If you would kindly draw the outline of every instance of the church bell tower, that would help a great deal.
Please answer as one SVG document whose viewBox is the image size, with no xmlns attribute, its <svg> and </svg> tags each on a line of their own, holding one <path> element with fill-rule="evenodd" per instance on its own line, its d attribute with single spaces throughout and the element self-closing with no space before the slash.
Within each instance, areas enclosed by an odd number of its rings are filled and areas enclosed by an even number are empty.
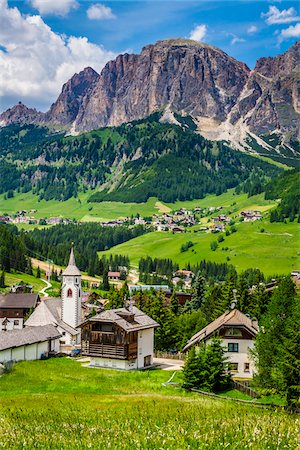
<svg viewBox="0 0 300 450">
<path fill-rule="evenodd" d="M 81 273 L 77 267 L 75 262 L 74 249 L 73 244 L 72 244 L 69 261 L 68 265 L 62 274 L 62 310 L 61 317 L 63 321 L 72 327 L 75 328 L 80 324 L 81 320 Z"/>
</svg>

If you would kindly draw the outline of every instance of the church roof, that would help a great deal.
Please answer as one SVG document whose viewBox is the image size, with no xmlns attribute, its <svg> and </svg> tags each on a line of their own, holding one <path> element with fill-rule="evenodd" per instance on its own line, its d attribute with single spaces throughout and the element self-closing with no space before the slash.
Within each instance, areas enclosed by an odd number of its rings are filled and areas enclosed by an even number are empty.
<svg viewBox="0 0 300 450">
<path fill-rule="evenodd" d="M 3 332 L 0 333 L 0 351 L 7 349 L 36 343 L 45 341 L 51 339 L 56 339 L 61 337 L 61 335 L 53 325 L 49 324 L 47 325 L 33 327 L 29 327 L 21 329 Z"/>
<path fill-rule="evenodd" d="M 79 269 L 77 268 L 75 260 L 74 249 L 72 244 L 69 260 L 69 261 L 68 265 L 62 274 L 64 276 L 81 276 L 81 273 Z"/>
<path fill-rule="evenodd" d="M 247 328 L 247 329 L 254 337 L 258 332 L 258 325 L 257 321 L 252 319 L 237 309 L 230 310 L 232 311 L 227 311 L 212 322 L 202 329 L 191 338 L 187 343 L 183 350 L 184 351 L 188 350 L 192 346 L 208 339 L 218 330 L 224 326 L 241 327 Z"/>
<path fill-rule="evenodd" d="M 116 324 L 128 332 L 141 330 L 150 328 L 154 328 L 159 327 L 159 324 L 150 317 L 134 306 L 133 306 L 131 312 L 125 308 L 112 309 L 104 311 L 85 321 L 80 326 L 88 322 L 97 322 L 114 323 Z"/>
<path fill-rule="evenodd" d="M 52 298 L 48 298 L 41 302 L 39 306 L 35 310 L 25 323 L 25 327 L 35 327 L 41 325 L 54 324 L 52 325 L 58 326 L 73 336 L 79 334 L 78 330 L 75 329 L 66 323 L 61 319 L 61 315 L 62 299 L 58 297 L 54 297 Z"/>
</svg>

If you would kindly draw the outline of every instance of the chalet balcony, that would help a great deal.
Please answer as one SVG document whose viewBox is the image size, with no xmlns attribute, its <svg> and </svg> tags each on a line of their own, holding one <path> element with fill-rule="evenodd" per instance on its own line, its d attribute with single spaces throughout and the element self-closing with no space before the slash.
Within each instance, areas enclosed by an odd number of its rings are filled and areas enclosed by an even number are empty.
<svg viewBox="0 0 300 450">
<path fill-rule="evenodd" d="M 108 358 L 121 359 L 131 360 L 137 358 L 137 350 L 138 352 L 137 342 L 133 342 L 129 343 L 125 341 L 123 336 L 118 336 L 118 335 L 95 332 L 91 332 L 82 336 L 83 338 L 81 343 L 82 355 L 87 356 L 91 356 Z"/>
</svg>

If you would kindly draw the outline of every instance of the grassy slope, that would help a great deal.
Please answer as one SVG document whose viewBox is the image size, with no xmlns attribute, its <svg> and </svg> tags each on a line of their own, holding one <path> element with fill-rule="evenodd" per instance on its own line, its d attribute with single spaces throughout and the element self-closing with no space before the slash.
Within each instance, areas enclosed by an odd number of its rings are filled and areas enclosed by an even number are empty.
<svg viewBox="0 0 300 450">
<path fill-rule="evenodd" d="M 182 268 L 189 262 L 193 264 L 204 259 L 216 262 L 226 262 L 227 255 L 230 259 L 229 262 L 235 265 L 238 271 L 253 267 L 258 267 L 267 275 L 279 273 L 288 273 L 293 269 L 300 268 L 299 247 L 299 225 L 295 223 L 269 223 L 265 221 L 250 223 L 237 223 L 238 231 L 229 236 L 220 244 L 218 249 L 214 252 L 210 249 L 210 243 L 217 239 L 218 235 L 214 234 L 188 232 L 181 234 L 174 234 L 162 232 L 155 232 L 144 235 L 100 253 L 129 255 L 132 265 L 137 265 L 140 258 L 148 255 L 152 257 L 170 258 L 179 263 Z M 179 252 L 181 245 L 191 240 L 195 245 L 184 253 Z M 228 247 L 228 251 L 222 251 L 222 247 Z M 259 232 L 262 228 L 266 229 L 264 233 Z"/>
<path fill-rule="evenodd" d="M 45 283 L 40 279 L 38 279 L 34 276 L 29 275 L 24 273 L 16 272 L 13 272 L 9 273 L 5 273 L 5 282 L 8 287 L 4 288 L 0 288 L 0 291 L 4 292 L 8 292 L 10 289 L 9 287 L 15 284 L 22 282 L 33 286 L 33 292 L 37 293 L 41 290 L 46 287 L 46 283 Z"/>
<path fill-rule="evenodd" d="M 237 202 L 241 208 L 250 207 L 265 207 L 269 208 L 275 205 L 274 201 L 265 201 L 262 194 L 248 199 L 246 194 L 234 195 L 233 189 L 229 191 L 219 196 L 211 195 L 204 198 L 204 199 L 166 204 L 158 202 L 156 198 L 151 198 L 145 203 L 126 203 L 116 202 L 86 203 L 90 193 L 80 194 L 80 200 L 72 198 L 65 202 L 59 202 L 52 200 L 47 202 L 43 200 L 38 203 L 38 197 L 31 193 L 21 194 L 17 194 L 12 198 L 4 200 L 4 195 L 0 195 L 0 214 L 4 213 L 13 214 L 19 210 L 24 210 L 37 209 L 36 213 L 31 215 L 38 219 L 46 217 L 62 217 L 86 221 L 95 220 L 107 220 L 134 215 L 138 213 L 142 216 L 149 216 L 155 213 L 164 212 L 182 207 L 192 208 L 198 206 L 202 207 L 213 206 L 225 206 L 229 207 L 232 203 Z M 21 223 L 19 227 L 29 228 L 30 226 L 25 227 Z"/>
<path fill-rule="evenodd" d="M 269 448 L 279 448 L 296 449 L 299 430 L 294 417 L 281 411 L 271 411 L 221 400 L 213 400 L 179 390 L 164 387 L 160 384 L 168 380 L 170 373 L 162 371 L 138 372 L 127 373 L 102 369 L 92 369 L 80 367 L 79 363 L 66 359 L 17 363 L 12 373 L 0 378 L 0 428 L 2 448 L 13 449 L 22 447 L 48 449 L 48 448 L 73 449 L 93 448 L 102 449 L 159 449 L 208 449 L 213 450 L 250 448 L 254 450 Z"/>
</svg>

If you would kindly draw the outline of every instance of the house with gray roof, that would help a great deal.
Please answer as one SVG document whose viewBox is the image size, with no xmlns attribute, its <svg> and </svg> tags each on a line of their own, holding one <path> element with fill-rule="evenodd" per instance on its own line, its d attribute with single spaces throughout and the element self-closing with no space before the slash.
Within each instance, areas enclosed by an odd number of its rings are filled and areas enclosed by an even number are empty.
<svg viewBox="0 0 300 450">
<path fill-rule="evenodd" d="M 0 295 L 0 335 L 2 331 L 10 331 L 16 329 L 22 329 L 24 324 L 24 319 L 38 306 L 40 302 L 40 298 L 38 294 L 28 293 L 10 293 L 8 294 Z"/>
<path fill-rule="evenodd" d="M 81 345 L 82 355 L 91 356 L 91 367 L 105 367 L 128 370 L 141 369 L 153 365 L 154 341 L 154 329 L 160 325 L 147 315 L 134 306 L 127 308 L 122 308 L 107 310 L 88 319 L 80 325 L 81 331 Z"/>
<path fill-rule="evenodd" d="M 209 342 L 215 336 L 219 336 L 225 349 L 225 354 L 230 364 L 230 369 L 233 377 L 240 378 L 252 378 L 255 370 L 254 362 L 251 357 L 251 349 L 253 349 L 255 338 L 258 332 L 258 324 L 256 319 L 252 319 L 247 315 L 236 309 L 232 309 L 227 311 L 194 335 L 187 343 L 183 350 L 185 352 L 194 346 L 196 347 Z"/>
<path fill-rule="evenodd" d="M 33 327 L 28 327 L 21 329 L 4 332 L 0 333 L 0 363 L 11 361 L 34 360 L 41 359 L 42 354 L 50 352 L 55 352 L 59 351 L 59 340 L 61 336 L 56 327 L 48 324 L 48 325 Z"/>
</svg>

